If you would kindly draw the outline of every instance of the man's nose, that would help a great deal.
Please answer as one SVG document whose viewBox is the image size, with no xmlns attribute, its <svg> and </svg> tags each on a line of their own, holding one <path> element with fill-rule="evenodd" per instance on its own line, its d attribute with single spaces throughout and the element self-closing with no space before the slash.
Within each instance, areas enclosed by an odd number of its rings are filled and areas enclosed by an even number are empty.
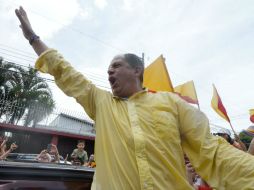
<svg viewBox="0 0 254 190">
<path fill-rule="evenodd" d="M 110 75 L 114 74 L 114 69 L 113 68 L 109 68 L 108 71 L 108 75 Z"/>
</svg>

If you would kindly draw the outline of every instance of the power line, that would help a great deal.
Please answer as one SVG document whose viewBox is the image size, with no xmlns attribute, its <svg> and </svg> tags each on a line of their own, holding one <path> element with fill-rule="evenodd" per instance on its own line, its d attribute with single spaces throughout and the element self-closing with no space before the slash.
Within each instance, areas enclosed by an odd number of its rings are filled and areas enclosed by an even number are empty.
<svg viewBox="0 0 254 190">
<path fill-rule="evenodd" d="M 30 56 L 32 56 L 32 54 L 30 53 L 16 48 L 3 44 L 0 43 L 0 47 L 1 46 L 12 49 L 13 50 L 17 50 L 15 51 L 21 52 Z"/>
<path fill-rule="evenodd" d="M 84 74 L 89 78 L 93 80 L 95 80 L 99 82 L 104 83 L 104 85 L 108 83 L 108 82 L 104 77 L 100 77 L 101 75 L 98 76 L 98 74 L 88 73 Z M 31 66 L 28 66 L 16 63 L 12 60 L 7 62 L 11 62 L 9 63 L 14 64 L 22 67 L 31 68 Z M 22 60 L 22 58 L 17 57 L 17 58 Z M 4 60 L 8 60 L 6 59 L 4 58 Z M 15 57 L 17 56 L 12 56 Z"/>
<path fill-rule="evenodd" d="M 7 52 L 9 53 L 1 52 L 0 50 L 0 54 L 2 53 L 9 56 L 16 58 L 23 61 L 23 60 L 30 63 L 34 64 L 35 60 L 34 60 L 35 59 L 37 58 L 35 58 L 32 60 L 23 59 L 25 58 L 17 56 L 15 55 L 17 54 L 12 54 L 17 52 Z M 100 79 L 105 80 L 106 77 L 97 73 L 93 73 L 92 71 L 86 71 L 90 73 L 88 73 L 86 74 L 93 76 L 91 77 L 96 77 L 99 81 L 99 77 Z M 15 63 L 12 63 L 18 65 L 19 65 L 23 67 L 28 67 L 28 66 Z M 4 60 L 5 60 L 9 59 L 7 58 L 3 56 Z M 10 62 L 14 62 L 12 59 Z M 8 51 L 10 50 L 5 50 Z"/>
<path fill-rule="evenodd" d="M 24 66 L 22 67 L 29 67 L 30 64 L 31 66 L 32 63 L 31 62 L 23 61 L 24 60 L 19 60 L 20 63 L 24 64 L 28 64 L 28 65 L 29 66 L 26 65 L 22 65 Z M 13 63 L 17 61 L 18 60 L 14 60 L 9 58 L 4 57 L 4 61 L 10 62 Z"/>
<path fill-rule="evenodd" d="M 109 87 L 105 87 L 108 85 L 108 81 L 106 80 L 104 76 L 97 73 L 93 74 L 93 72 L 91 71 L 89 71 L 91 73 L 87 73 L 85 74 L 89 79 L 94 80 L 98 82 L 103 83 L 103 85 L 101 85 L 97 83 L 95 83 L 96 85 L 101 87 L 103 88 L 110 89 Z M 15 63 L 12 61 L 10 61 L 14 64 L 24 67 L 30 68 L 31 67 L 27 66 Z M 25 59 L 15 56 L 8 54 L 9 55 L 13 57 L 17 57 L 18 59 L 27 61 L 29 60 Z M 233 120 L 237 120 L 237 118 L 233 118 L 238 116 L 239 115 L 231 117 Z M 29 62 L 33 64 L 35 63 Z M 178 74 L 177 74 L 177 75 L 181 76 Z M 87 72 L 88 72 L 88 71 L 84 71 Z M 204 90 L 203 87 L 202 89 Z M 206 89 L 205 91 L 207 92 Z"/>
<path fill-rule="evenodd" d="M 0 51 L 0 54 L 2 54 L 13 57 L 14 58 L 22 59 L 28 62 L 31 62 L 32 64 L 32 60 L 29 60 L 15 55 L 13 55 L 3 52 Z"/>
<path fill-rule="evenodd" d="M 110 43 L 104 41 L 90 34 L 85 33 L 81 31 L 80 30 L 69 26 L 68 28 L 67 26 L 67 30 L 71 30 L 75 32 L 80 34 L 80 35 L 91 39 L 98 42 L 103 45 L 112 49 L 122 52 L 127 52 L 115 46 L 110 44 Z M 42 15 L 37 12 L 30 9 L 29 10 L 29 11 L 47 20 L 58 24 L 62 26 L 66 26 L 64 24 L 60 22 L 46 16 Z"/>
<path fill-rule="evenodd" d="M 19 52 L 20 51 L 15 50 L 14 52 L 12 49 L 8 49 L 0 47 L 0 50 L 5 51 L 11 52 L 22 56 L 25 57 L 26 57 L 33 60 L 37 58 L 33 57 L 32 57 Z"/>
<path fill-rule="evenodd" d="M 0 69 L 7 70 L 7 71 L 16 73 L 21 74 L 27 76 L 31 76 L 33 75 L 29 74 L 23 72 L 11 70 L 6 68 L 0 67 Z M 37 78 L 38 78 L 45 81 L 50 82 L 54 82 L 54 80 L 41 77 L 37 76 Z"/>
<path fill-rule="evenodd" d="M 11 72 L 13 72 L 25 75 L 26 76 L 32 76 L 29 74 L 17 71 L 11 70 L 1 67 L 0 68 L 0 69 L 7 70 Z M 55 85 L 55 80 L 41 77 L 37 76 L 37 78 L 41 78 L 39 79 L 43 80 L 47 82 L 54 83 Z M 96 86 L 98 86 L 102 88 L 109 89 L 111 88 L 102 85 L 96 84 Z"/>
<path fill-rule="evenodd" d="M 98 73 L 96 73 L 87 69 L 86 71 L 86 69 L 82 72 L 85 74 L 87 74 L 91 76 L 105 81 L 105 79 L 106 81 L 108 77 L 100 74 Z"/>
<path fill-rule="evenodd" d="M 11 72 L 13 72 L 25 75 L 26 76 L 30 76 L 32 75 L 22 72 L 18 71 L 10 70 L 6 68 L 0 67 L 0 69 L 7 70 Z M 248 114 L 240 114 L 240 115 L 232 116 L 231 119 L 233 120 L 246 119 L 241 117 L 243 116 L 245 116 Z M 55 84 L 55 80 L 41 77 L 38 76 L 36 77 L 41 79 L 41 80 Z M 97 84 L 96 84 L 97 86 L 107 89 L 111 89 L 108 87 Z M 212 125 L 219 126 L 215 124 L 210 122 Z M 238 117 L 240 116 L 240 118 Z"/>
</svg>

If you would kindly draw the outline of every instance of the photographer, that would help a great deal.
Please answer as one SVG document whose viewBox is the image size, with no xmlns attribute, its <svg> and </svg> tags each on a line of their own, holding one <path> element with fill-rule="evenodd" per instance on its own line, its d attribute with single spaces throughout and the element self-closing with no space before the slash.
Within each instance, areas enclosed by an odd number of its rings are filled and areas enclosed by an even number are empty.
<svg viewBox="0 0 254 190">
<path fill-rule="evenodd" d="M 241 150 L 246 151 L 246 147 L 243 145 L 242 145 L 230 136 L 231 134 L 229 130 L 227 129 L 225 129 L 221 128 L 218 132 L 213 135 L 215 135 L 219 136 L 223 138 L 229 143 L 235 147 Z"/>
<path fill-rule="evenodd" d="M 60 161 L 60 159 L 58 150 L 56 146 L 57 145 L 51 144 L 50 143 L 47 147 L 47 149 L 42 150 L 40 154 L 37 156 L 36 160 L 39 162 L 50 163 L 48 162 L 59 163 Z"/>
</svg>

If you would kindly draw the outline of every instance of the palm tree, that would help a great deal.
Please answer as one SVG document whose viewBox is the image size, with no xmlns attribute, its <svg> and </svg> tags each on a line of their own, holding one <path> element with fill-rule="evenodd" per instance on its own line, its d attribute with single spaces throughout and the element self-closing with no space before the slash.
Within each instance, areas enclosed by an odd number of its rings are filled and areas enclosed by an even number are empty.
<svg viewBox="0 0 254 190">
<path fill-rule="evenodd" d="M 2 57 L 0 57 L 0 117 L 5 113 L 6 113 L 8 105 L 8 100 L 13 99 L 14 97 L 12 93 L 12 89 L 15 84 L 16 79 L 17 75 L 15 73 L 19 71 L 19 67 L 11 63 L 7 62 L 4 61 Z"/>
<path fill-rule="evenodd" d="M 16 109 L 9 121 L 9 122 L 13 124 L 16 119 L 16 124 L 25 114 L 25 124 L 26 126 L 33 123 L 33 127 L 46 116 L 50 114 L 54 110 L 55 104 L 52 98 L 52 94 L 47 83 L 43 79 L 38 76 L 38 72 L 34 69 L 30 67 L 27 71 L 21 68 L 20 71 L 20 77 L 13 89 L 14 93 L 16 96 L 16 100 L 19 105 L 19 109 Z"/>
<path fill-rule="evenodd" d="M 37 70 L 30 67 L 26 70 L 20 67 L 16 66 L 15 65 L 15 69 L 11 68 L 6 69 L 8 72 L 5 73 L 4 82 L 0 86 L 3 90 L 5 83 L 6 87 L 5 93 L 8 100 L 11 104 L 11 109 L 5 109 L 5 113 L 7 122 L 10 123 L 17 124 L 21 118 L 24 118 L 24 125 L 27 126 L 31 124 L 34 126 L 53 111 L 55 104 L 53 100 L 51 91 L 48 85 L 45 80 L 39 77 Z M 6 63 L 2 65 L 6 67 Z M 1 77 L 0 80 L 1 83 Z"/>
</svg>

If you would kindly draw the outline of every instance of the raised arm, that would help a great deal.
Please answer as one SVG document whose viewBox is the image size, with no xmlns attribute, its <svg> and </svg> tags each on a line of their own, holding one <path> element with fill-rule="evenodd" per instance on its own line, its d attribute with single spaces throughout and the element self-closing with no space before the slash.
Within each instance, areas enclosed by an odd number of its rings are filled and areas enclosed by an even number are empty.
<svg viewBox="0 0 254 190">
<path fill-rule="evenodd" d="M 7 156 L 14 150 L 18 147 L 15 143 L 12 143 L 9 149 L 10 150 L 7 150 L 4 154 L 0 156 L 0 160 L 6 159 Z"/>
<path fill-rule="evenodd" d="M 79 104 L 83 107 L 89 116 L 93 119 L 95 118 L 97 105 L 101 103 L 106 95 L 108 98 L 108 94 L 103 90 L 99 89 L 94 85 L 81 73 L 75 70 L 68 61 L 65 60 L 64 57 L 55 50 L 48 48 L 39 38 L 35 33 L 32 28 L 26 13 L 22 7 L 18 8 L 20 9 L 16 9 L 16 14 L 20 21 L 22 30 L 25 37 L 30 43 L 39 57 L 35 64 L 35 68 L 41 72 L 48 73 L 54 77 L 56 83 L 61 90 L 67 95 L 76 99 Z"/>
<path fill-rule="evenodd" d="M 8 140 L 8 137 L 4 137 L 4 139 L 0 146 L 0 149 L 2 149 Z"/>
<path fill-rule="evenodd" d="M 39 56 L 48 49 L 50 49 L 44 44 L 46 43 L 42 42 L 40 38 L 36 34 L 33 30 L 31 24 L 29 20 L 26 11 L 22 8 L 24 7 L 20 7 L 20 8 L 15 10 L 15 12 L 21 24 L 20 26 L 23 32 L 24 37 L 27 39 L 32 46 L 34 50 L 37 54 Z"/>
<path fill-rule="evenodd" d="M 60 157 L 58 149 L 56 145 L 52 144 L 52 145 L 51 153 L 53 153 L 55 157 L 54 162 L 59 163 L 60 163 Z"/>
</svg>

